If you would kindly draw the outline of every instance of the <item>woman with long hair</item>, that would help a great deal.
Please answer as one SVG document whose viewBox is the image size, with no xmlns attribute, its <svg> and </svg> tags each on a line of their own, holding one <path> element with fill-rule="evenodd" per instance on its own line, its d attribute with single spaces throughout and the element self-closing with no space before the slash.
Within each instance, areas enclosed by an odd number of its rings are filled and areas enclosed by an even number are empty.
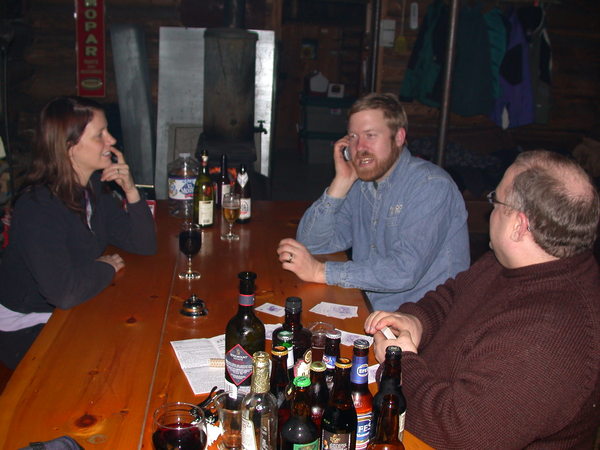
<svg viewBox="0 0 600 450">
<path fill-rule="evenodd" d="M 59 97 L 49 102 L 42 111 L 32 164 L 15 204 L 12 220 L 9 241 L 0 265 L 0 360 L 11 369 L 16 366 L 41 330 L 54 308 L 68 309 L 95 296 L 111 283 L 115 274 L 125 266 L 119 254 L 103 254 L 108 244 L 113 245 L 129 252 L 148 255 L 156 252 L 155 228 L 150 210 L 137 189 L 123 154 L 113 146 L 117 142 L 108 131 L 106 117 L 100 105 L 93 100 L 77 97 Z M 117 183 L 127 201 L 125 210 L 109 188 L 109 182 Z"/>
</svg>

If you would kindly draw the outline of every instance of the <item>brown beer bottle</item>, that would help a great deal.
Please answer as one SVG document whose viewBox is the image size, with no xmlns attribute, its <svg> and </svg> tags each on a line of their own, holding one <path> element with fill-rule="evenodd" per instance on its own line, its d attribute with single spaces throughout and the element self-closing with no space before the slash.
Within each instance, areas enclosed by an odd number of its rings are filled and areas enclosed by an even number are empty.
<svg viewBox="0 0 600 450">
<path fill-rule="evenodd" d="M 294 356 L 294 365 L 298 359 L 303 358 L 307 350 L 311 349 L 311 331 L 303 327 L 301 321 L 302 303 L 302 299 L 298 297 L 287 297 L 285 304 L 285 320 L 283 326 L 274 330 L 273 335 L 275 336 L 281 331 L 289 331 L 293 333 Z"/>
<path fill-rule="evenodd" d="M 403 435 L 406 409 L 406 401 L 401 388 L 401 361 L 402 351 L 400 347 L 396 346 L 388 346 L 386 349 L 385 360 L 383 364 L 383 370 L 377 394 L 373 397 L 373 419 L 372 423 L 374 424 L 378 421 L 378 417 L 383 407 L 383 399 L 385 395 L 390 394 L 396 396 L 399 410 L 399 438 L 401 441 Z M 372 427 L 371 436 L 374 437 L 376 427 Z"/>
<path fill-rule="evenodd" d="M 290 383 L 287 367 L 287 360 L 288 350 L 283 346 L 276 346 L 272 348 L 272 364 L 270 382 L 270 391 L 276 398 L 278 410 L 278 429 L 280 429 L 290 417 L 290 404 L 287 397 Z"/>
<path fill-rule="evenodd" d="M 326 449 L 334 448 L 337 450 L 353 450 L 356 446 L 357 415 L 353 402 L 350 389 L 350 370 L 352 366 L 351 361 L 347 358 L 339 357 L 336 362 L 334 377 L 333 389 L 330 393 L 329 402 L 323 414 L 321 426 L 322 430 L 321 439 L 321 448 Z"/>
<path fill-rule="evenodd" d="M 375 437 L 369 445 L 367 450 L 404 450 L 405 448 L 399 437 L 399 416 L 400 410 L 397 396 L 393 394 L 386 394 L 383 398 L 383 402 L 381 412 L 378 417 L 378 421 L 375 427 L 376 431 Z"/>
<path fill-rule="evenodd" d="M 265 350 L 265 327 L 261 320 L 253 312 L 256 273 L 250 272 L 242 272 L 237 275 L 240 280 L 239 288 L 238 307 L 237 313 L 231 318 L 226 327 L 225 336 L 225 380 L 226 390 L 232 394 L 239 390 L 248 393 L 250 389 L 253 363 L 252 355 L 256 352 Z"/>
<path fill-rule="evenodd" d="M 325 364 L 321 361 L 313 361 L 310 366 L 310 374 L 311 384 L 309 388 L 309 403 L 311 411 L 311 418 L 321 434 L 321 423 L 323 414 L 329 400 L 329 392 L 325 378 Z"/>
<path fill-rule="evenodd" d="M 340 354 L 341 331 L 335 329 L 326 332 L 326 341 L 324 350 L 323 361 L 326 366 L 326 375 L 325 375 L 327 384 L 330 391 L 332 390 L 334 373 L 335 371 L 335 363 Z"/>
<path fill-rule="evenodd" d="M 368 387 L 368 365 L 369 343 L 363 339 L 358 339 L 354 340 L 352 367 L 350 378 L 351 380 L 351 393 L 357 416 L 356 445 L 356 450 L 362 450 L 366 449 L 369 443 L 372 424 L 373 402 L 373 397 Z"/>
<path fill-rule="evenodd" d="M 293 382 L 294 388 L 292 395 L 292 400 L 291 417 L 280 430 L 281 442 L 281 450 L 319 450 L 319 435 L 317 427 L 312 421 L 310 417 L 310 409 L 308 401 L 308 389 L 310 385 L 310 380 L 306 377 L 301 376 L 295 378 Z"/>
</svg>

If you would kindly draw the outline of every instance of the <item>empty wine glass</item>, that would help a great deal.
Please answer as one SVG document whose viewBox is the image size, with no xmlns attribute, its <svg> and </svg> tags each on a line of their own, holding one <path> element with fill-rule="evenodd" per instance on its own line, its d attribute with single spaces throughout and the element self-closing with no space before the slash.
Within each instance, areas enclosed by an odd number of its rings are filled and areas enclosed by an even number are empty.
<svg viewBox="0 0 600 450">
<path fill-rule="evenodd" d="M 187 270 L 179 273 L 179 278 L 182 279 L 193 280 L 198 279 L 202 276 L 199 272 L 192 270 L 192 257 L 198 253 L 201 247 L 202 237 L 200 226 L 196 224 L 187 221 L 183 223 L 182 228 L 179 234 L 179 248 L 182 253 L 187 256 Z"/>
<path fill-rule="evenodd" d="M 235 193 L 228 193 L 223 195 L 222 205 L 223 217 L 228 222 L 228 233 L 220 235 L 222 240 L 239 240 L 239 235 L 233 234 L 232 230 L 234 222 L 239 218 L 240 214 L 240 195 Z"/>
</svg>

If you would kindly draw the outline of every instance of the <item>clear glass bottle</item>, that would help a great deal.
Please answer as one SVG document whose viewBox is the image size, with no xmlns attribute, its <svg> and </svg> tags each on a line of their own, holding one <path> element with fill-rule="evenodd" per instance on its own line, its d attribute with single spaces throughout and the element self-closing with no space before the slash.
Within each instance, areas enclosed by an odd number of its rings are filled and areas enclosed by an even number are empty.
<svg viewBox="0 0 600 450">
<path fill-rule="evenodd" d="M 251 390 L 245 397 L 242 403 L 241 409 L 242 423 L 242 450 L 268 450 L 275 449 L 277 445 L 277 406 L 275 397 L 269 391 L 269 354 L 263 351 L 260 351 L 253 354 L 253 368 Z"/>
<path fill-rule="evenodd" d="M 180 153 L 178 158 L 168 165 L 168 202 L 169 212 L 172 216 L 192 219 L 195 182 L 199 172 L 199 162 L 189 153 Z"/>
</svg>

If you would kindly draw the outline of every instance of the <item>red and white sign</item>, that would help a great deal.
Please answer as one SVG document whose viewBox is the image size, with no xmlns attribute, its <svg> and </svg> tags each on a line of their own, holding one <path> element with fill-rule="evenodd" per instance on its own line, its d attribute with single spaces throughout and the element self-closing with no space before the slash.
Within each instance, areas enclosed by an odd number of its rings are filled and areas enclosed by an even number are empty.
<svg viewBox="0 0 600 450">
<path fill-rule="evenodd" d="M 75 0 L 76 6 L 76 43 L 77 65 L 77 94 L 86 97 L 105 97 L 105 87 L 106 76 L 105 69 L 105 9 L 104 0 Z"/>
</svg>

